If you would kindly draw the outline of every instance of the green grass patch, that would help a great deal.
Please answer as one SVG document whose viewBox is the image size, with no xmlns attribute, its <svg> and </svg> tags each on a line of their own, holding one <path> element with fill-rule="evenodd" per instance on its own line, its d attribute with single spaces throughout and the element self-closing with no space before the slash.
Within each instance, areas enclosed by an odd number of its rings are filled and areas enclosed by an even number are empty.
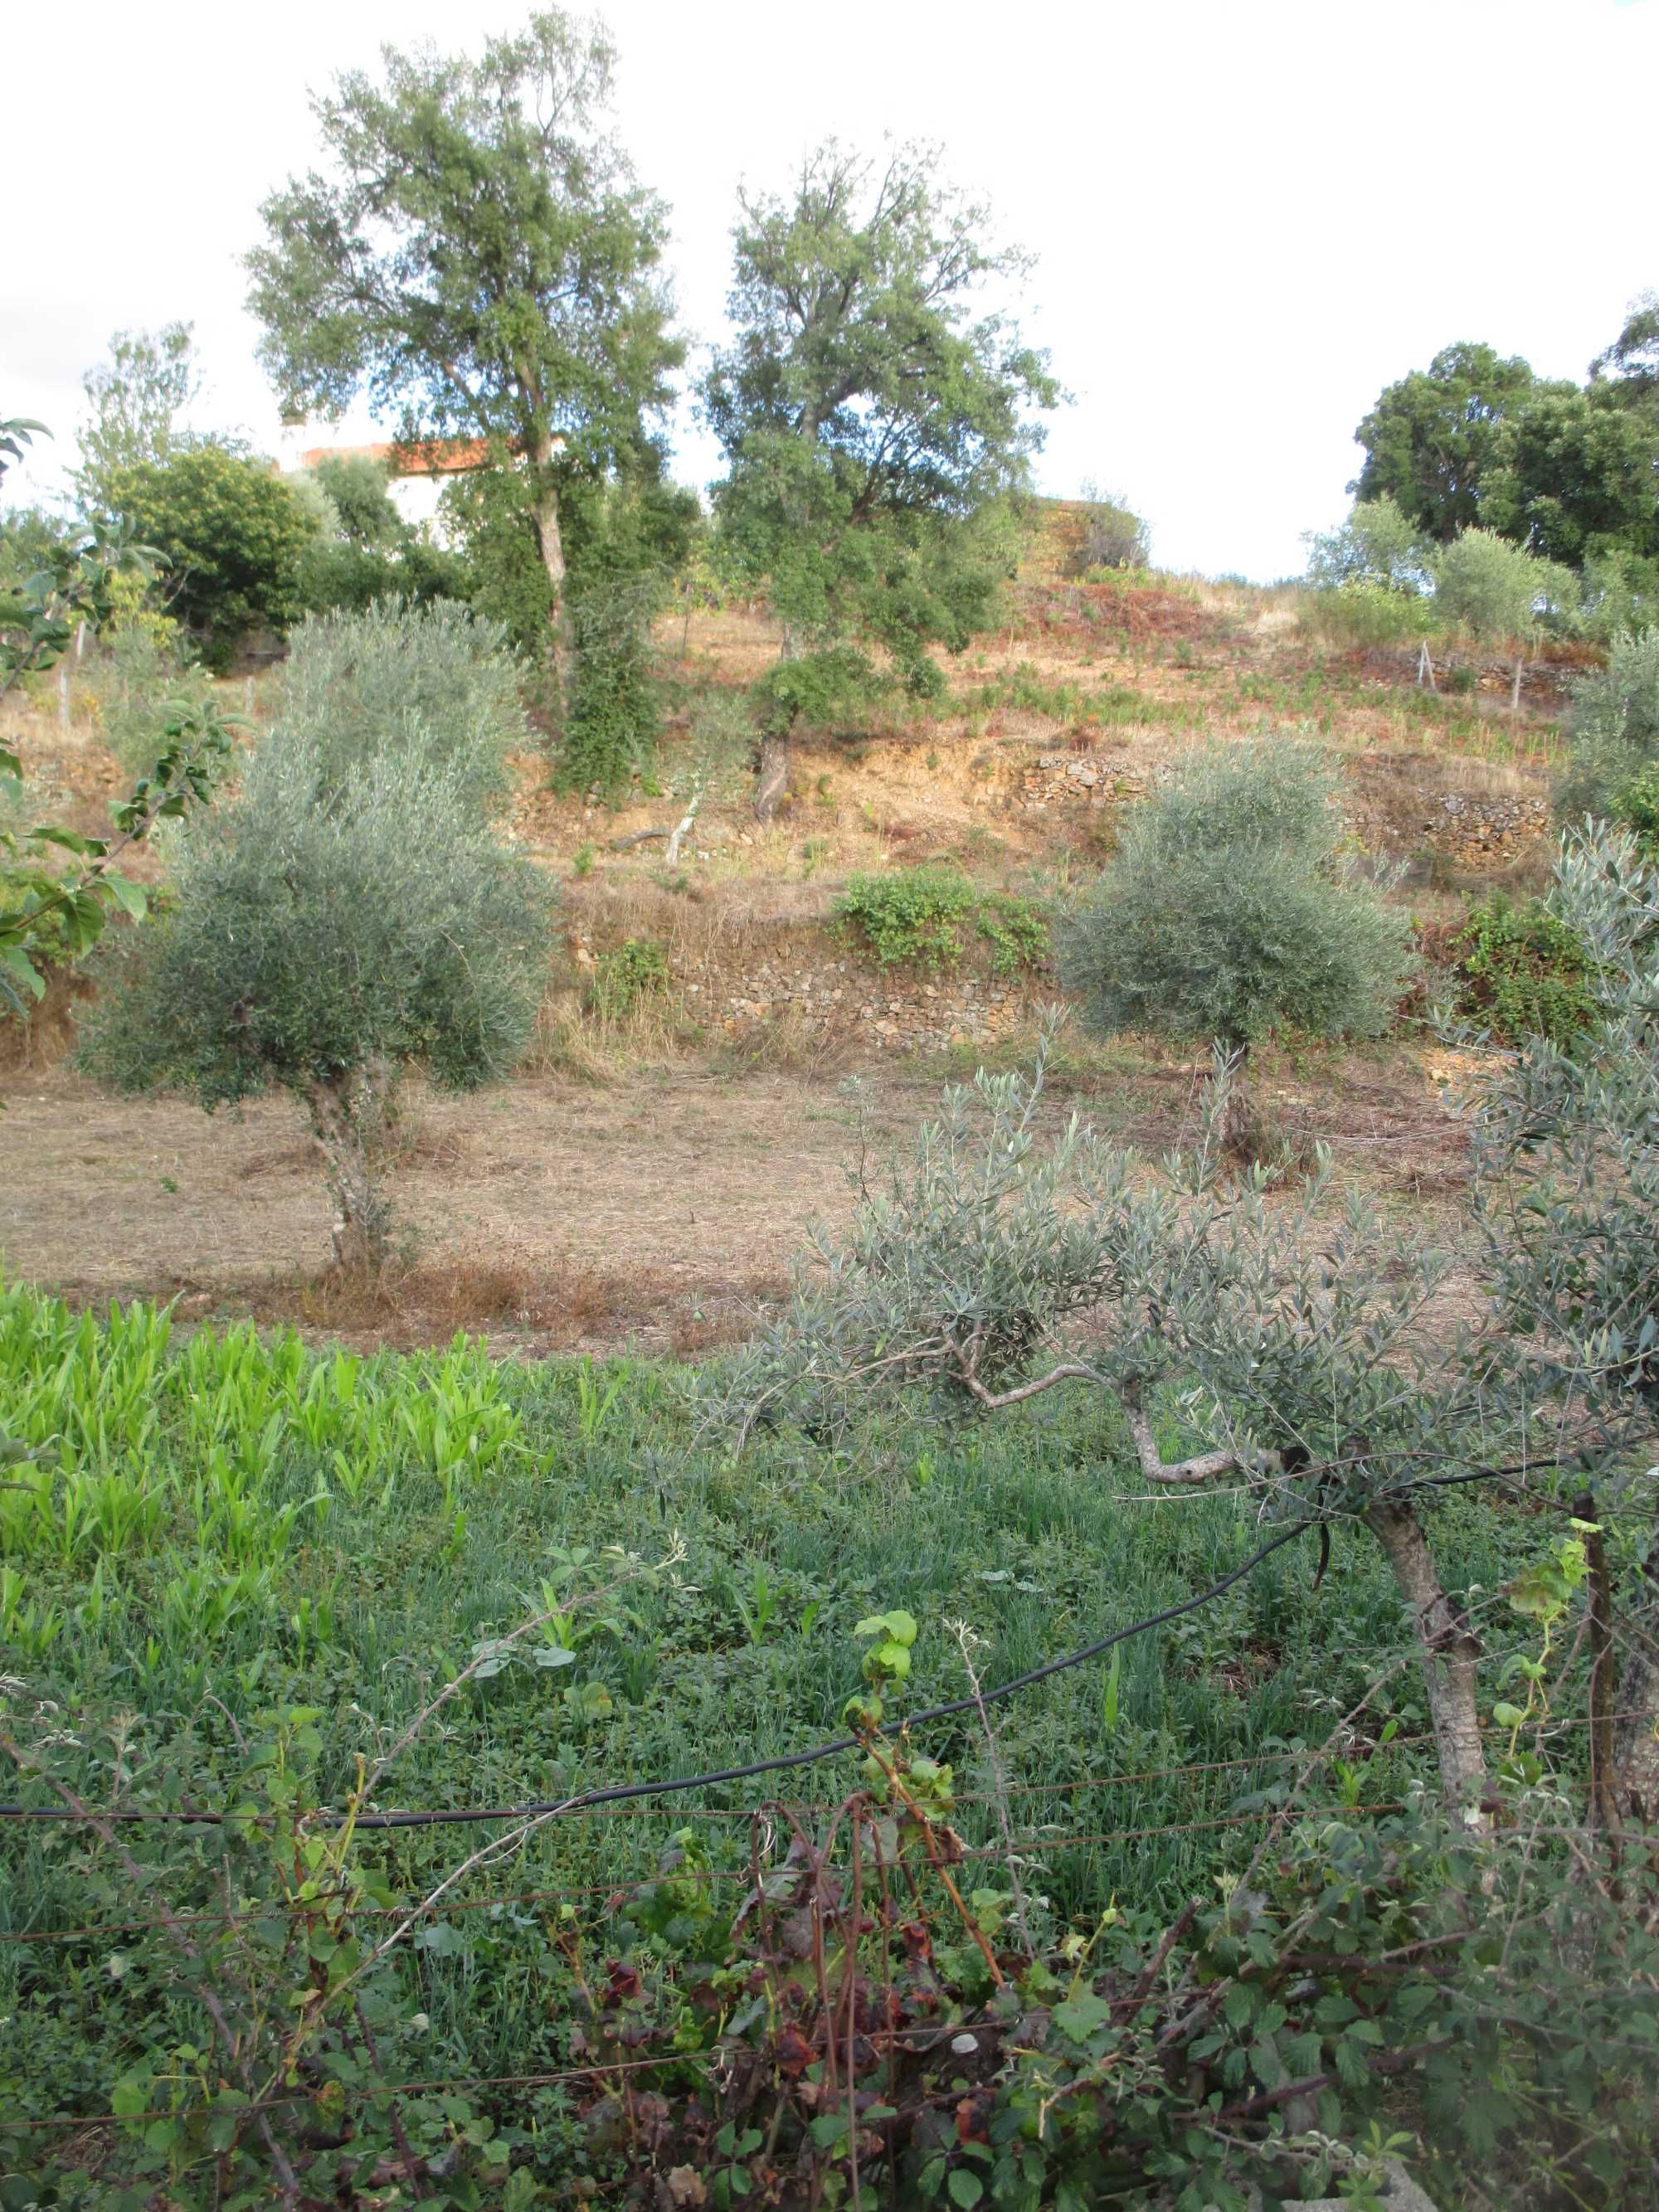
<svg viewBox="0 0 1659 2212">
<path fill-rule="evenodd" d="M 1230 1496 L 1144 1505 L 1114 1402 L 1097 1391 L 1055 1395 L 996 1427 L 949 1433 L 898 1420 L 855 1460 L 775 1436 L 739 1455 L 698 1433 L 685 1371 L 648 1364 L 495 1363 L 476 1340 L 418 1355 L 313 1354 L 293 1336 L 204 1329 L 180 1341 L 166 1311 L 134 1304 L 96 1318 L 17 1288 L 0 1292 L 0 1397 L 15 1455 L 0 1492 L 0 1629 L 7 1650 L 9 1731 L 93 1803 L 234 1804 L 253 1748 L 296 1735 L 316 1798 L 333 1806 L 483 1647 L 642 1561 L 678 1562 L 553 1624 L 455 1694 L 399 1753 L 375 1795 L 382 1807 L 508 1805 L 791 1752 L 833 1733 L 860 1677 L 859 1620 L 897 1606 L 920 1623 L 908 1693 L 916 1705 L 961 1694 L 966 1681 L 949 1620 L 973 1626 L 982 1678 L 994 1684 L 1203 1588 L 1260 1542 L 1253 1506 Z M 1375 1683 L 1366 1727 L 1401 1731 L 1366 1767 L 1366 1790 L 1391 1798 L 1426 1774 L 1424 1704 L 1401 1603 L 1372 1546 L 1346 1536 L 1317 1596 L 1312 1544 L 1284 1550 L 1213 1606 L 1125 1647 L 1114 1678 L 1091 1664 L 1050 1679 L 996 1711 L 999 1749 L 1028 1880 L 1062 1917 L 1096 1915 L 1111 1895 L 1164 1910 L 1246 1857 L 1257 1830 L 1230 1822 L 1240 1802 L 1281 1775 L 1273 1755 L 1322 1736 Z M 541 1828 L 505 1867 L 467 1881 L 458 1899 L 550 1889 L 564 1899 L 448 1914 L 400 1958 L 379 2014 L 382 2066 L 405 2077 L 526 2071 L 568 2058 L 570 1931 L 603 1946 L 610 1890 L 647 1874 L 677 1830 L 722 1870 L 746 1865 L 749 1809 L 770 1796 L 825 1804 L 857 1785 L 852 1758 L 788 1776 Z M 201 2024 L 165 1937 L 153 1931 L 0 1948 L 0 2101 L 16 2112 L 105 2108 L 113 2083 L 143 2056 L 190 2040 Z M 123 1832 L 138 1875 L 87 1832 L 18 1823 L 0 1834 L 0 1933 L 150 1917 L 157 1899 L 214 1908 L 216 1832 L 148 1826 Z M 1470 1492 L 1446 1492 L 1437 1537 L 1449 1583 L 1498 1587 L 1536 1548 L 1531 1525 Z M 387 1901 L 418 1898 L 482 1839 L 464 1828 L 366 1832 L 354 1847 Z M 993 1764 L 972 1715 L 927 1729 L 926 1751 L 957 1769 L 956 1826 L 971 1848 L 997 1838 Z M 24 1777 L 8 1794 L 50 1802 L 45 1784 Z"/>
</svg>

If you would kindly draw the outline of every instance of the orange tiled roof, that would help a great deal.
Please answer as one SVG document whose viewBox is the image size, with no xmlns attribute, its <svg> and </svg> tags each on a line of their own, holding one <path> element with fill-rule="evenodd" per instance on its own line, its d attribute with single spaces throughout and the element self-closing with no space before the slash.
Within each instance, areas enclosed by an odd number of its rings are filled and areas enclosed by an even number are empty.
<svg viewBox="0 0 1659 2212">
<path fill-rule="evenodd" d="M 469 471 L 485 465 L 490 458 L 488 444 L 481 440 L 453 439 L 432 441 L 406 447 L 387 442 L 351 447 L 318 447 L 298 455 L 300 467 L 310 471 L 323 460 L 367 459 L 388 468 L 396 476 L 430 477 Z"/>
</svg>

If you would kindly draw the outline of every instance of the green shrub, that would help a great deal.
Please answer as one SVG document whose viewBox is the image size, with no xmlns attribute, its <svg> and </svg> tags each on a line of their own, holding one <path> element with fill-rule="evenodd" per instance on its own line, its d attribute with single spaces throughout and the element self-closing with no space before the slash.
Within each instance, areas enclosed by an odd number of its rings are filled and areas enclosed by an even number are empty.
<svg viewBox="0 0 1659 2212">
<path fill-rule="evenodd" d="M 568 716 L 555 767 L 554 787 L 616 800 L 653 763 L 660 721 L 660 694 L 649 629 L 649 607 L 630 615 L 625 591 L 606 594 L 602 607 L 585 603 L 574 617 L 578 641 L 572 661 Z"/>
<path fill-rule="evenodd" d="M 1189 755 L 1167 782 L 1127 813 L 1117 853 L 1061 932 L 1062 975 L 1083 996 L 1090 1024 L 1105 1034 L 1139 1030 L 1182 1040 L 1213 1040 L 1235 1051 L 1283 1028 L 1322 1036 L 1377 1034 L 1387 1026 L 1407 968 L 1405 922 L 1346 862 L 1333 769 L 1315 746 L 1273 738 L 1255 744 L 1206 746 Z"/>
<path fill-rule="evenodd" d="M 599 955 L 588 997 L 590 1009 L 605 1018 L 618 1019 L 627 1015 L 647 997 L 665 989 L 670 979 L 670 968 L 665 950 L 653 939 L 630 938 L 620 946 Z"/>
<path fill-rule="evenodd" d="M 978 934 L 992 945 L 993 967 L 999 975 L 1011 975 L 1022 968 L 1036 968 L 1047 957 L 1050 945 L 1050 928 L 1047 915 L 1034 901 L 1018 894 L 999 891 L 982 896 L 974 919 Z"/>
<path fill-rule="evenodd" d="M 384 1255 L 387 1218 L 369 1173 L 363 1138 L 379 1091 L 403 1066 L 421 1066 L 441 1085 L 463 1090 L 503 1073 L 516 1061 L 534 1025 L 547 950 L 549 893 L 534 866 L 496 844 L 456 773 L 383 751 L 339 776 L 322 748 L 294 733 L 277 733 L 252 757 L 237 799 L 191 822 L 174 848 L 169 906 L 152 928 L 132 934 L 105 964 L 102 993 L 81 1054 L 88 1070 L 124 1092 L 190 1089 L 207 1111 L 281 1087 L 307 1107 L 337 1205 L 336 1255 L 343 1264 L 375 1263 Z"/>
<path fill-rule="evenodd" d="M 1614 820 L 1634 832 L 1647 859 L 1659 858 L 1659 762 L 1648 766 L 1621 786 L 1614 792 L 1612 809 Z"/>
<path fill-rule="evenodd" d="M 420 607 L 395 600 L 380 601 L 364 611 L 308 617 L 294 634 L 278 700 L 277 726 L 312 744 L 325 777 L 337 781 L 382 752 L 451 776 L 474 801 L 485 802 L 506 787 L 507 751 L 529 739 L 520 689 L 521 669 L 501 626 L 475 617 L 465 607 L 444 599 Z"/>
<path fill-rule="evenodd" d="M 1546 618 L 1569 623 L 1578 613 L 1582 594 L 1576 577 L 1557 563 L 1540 559 L 1494 532 L 1473 527 L 1462 532 L 1437 556 L 1433 564 L 1436 608 L 1441 623 L 1465 630 L 1478 639 L 1494 642 L 1531 638 Z"/>
<path fill-rule="evenodd" d="M 1562 1048 L 1599 1025 L 1592 961 L 1581 939 L 1568 924 L 1537 897 L 1518 905 L 1500 891 L 1473 909 L 1454 942 L 1461 981 L 1459 1008 L 1502 1041 L 1515 1044 L 1537 1036 Z"/>
<path fill-rule="evenodd" d="M 1566 820 L 1615 813 L 1617 794 L 1639 782 L 1659 761 L 1659 625 L 1636 632 L 1622 631 L 1612 639 L 1605 667 L 1578 680 L 1573 690 L 1570 765 L 1556 792 L 1558 811 Z"/>
<path fill-rule="evenodd" d="M 886 873 L 861 872 L 851 877 L 833 914 L 859 937 L 883 967 L 915 960 L 933 969 L 956 963 L 962 947 L 960 925 L 976 902 L 975 887 L 969 878 L 957 870 L 938 865 L 924 865 Z"/>
<path fill-rule="evenodd" d="M 1330 533 L 1307 533 L 1309 581 L 1321 591 L 1346 590 L 1358 586 L 1388 592 L 1409 602 L 1421 594 L 1428 573 L 1427 556 L 1420 532 L 1389 495 L 1357 502 L 1342 526 Z"/>
<path fill-rule="evenodd" d="M 243 634 L 261 625 L 281 635 L 302 611 L 301 574 L 304 555 L 317 532 L 316 511 L 264 463 L 211 442 L 205 442 L 115 471 L 110 482 L 111 507 L 137 542 L 156 548 L 164 558 L 173 592 L 171 610 L 198 638 L 204 658 L 216 669 L 228 665 Z"/>
<path fill-rule="evenodd" d="M 990 945 L 995 972 L 1005 975 L 1040 963 L 1048 952 L 1048 922 L 1040 906 L 1027 897 L 1003 891 L 983 891 L 965 874 L 945 865 L 925 864 L 886 873 L 865 872 L 853 875 L 833 910 L 836 919 L 850 929 L 884 968 L 916 961 L 931 970 L 957 963 L 963 949 L 965 924 Z"/>
</svg>

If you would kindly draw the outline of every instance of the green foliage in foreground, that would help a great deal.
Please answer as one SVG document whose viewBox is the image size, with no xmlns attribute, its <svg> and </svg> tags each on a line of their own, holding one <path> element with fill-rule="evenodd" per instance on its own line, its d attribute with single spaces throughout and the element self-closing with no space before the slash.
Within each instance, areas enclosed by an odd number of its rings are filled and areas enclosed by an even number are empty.
<svg viewBox="0 0 1659 2212">
<path fill-rule="evenodd" d="M 1461 978 L 1458 1007 L 1501 1042 L 1517 1043 L 1536 1036 L 1565 1050 L 1600 1024 L 1592 962 L 1579 935 L 1543 902 L 1534 898 L 1519 905 L 1499 891 L 1473 908 L 1454 943 Z"/>
<path fill-rule="evenodd" d="M 999 974 L 1039 964 L 1048 950 L 1048 924 L 1036 902 L 1013 893 L 984 890 L 960 871 L 942 865 L 926 865 L 882 873 L 858 873 L 850 878 L 833 911 L 884 967 L 916 961 L 932 970 L 955 964 L 962 955 L 967 926 L 991 946 L 993 964 Z"/>
<path fill-rule="evenodd" d="M 970 1622 L 991 1683 L 1204 1586 L 1258 1541 L 1252 1510 L 1225 1497 L 1145 1509 L 1101 1397 L 1048 1404 L 997 1431 L 945 1436 L 893 1421 L 873 1459 L 826 1461 L 773 1441 L 735 1464 L 698 1443 L 673 1370 L 495 1364 L 476 1343 L 410 1358 L 321 1355 L 244 1327 L 174 1340 L 167 1315 L 134 1305 L 99 1320 L 21 1289 L 0 1293 L 0 1386 L 17 1443 L 0 1500 L 0 1630 L 8 1650 L 7 1737 L 90 1802 L 263 1808 L 276 1829 L 123 1831 L 130 1866 L 92 1832 L 36 1826 L 0 1833 L 0 1931 L 107 1925 L 70 1943 L 0 1945 L 3 2164 L 88 2205 L 122 2176 L 205 2205 L 237 2100 L 220 2086 L 195 1966 L 151 1922 L 162 1905 L 211 1914 L 233 1895 L 312 1898 L 299 1924 L 274 1910 L 243 1936 L 191 1935 L 228 1991 L 258 1975 L 272 2035 L 308 2034 L 301 2106 L 280 2124 L 307 2159 L 354 2115 L 343 2159 L 398 2155 L 368 2084 L 558 2072 L 622 2037 L 661 2061 L 680 2162 L 720 2170 L 730 2203 L 757 2154 L 742 2118 L 700 2144 L 688 2057 L 729 2030 L 736 2051 L 766 2028 L 736 1996 L 775 1967 L 734 1920 L 749 1822 L 722 1816 L 775 1793 L 816 1807 L 859 1785 L 856 1761 L 533 1832 L 505 1865 L 478 1870 L 363 1980 L 364 2027 L 325 2027 L 324 1998 L 482 1837 L 441 1828 L 298 1838 L 307 1807 L 337 1805 L 475 1656 L 479 1671 L 398 1754 L 373 1795 L 383 1807 L 508 1803 L 793 1750 L 833 1732 L 862 1679 L 855 1631 L 873 1613 L 919 1623 L 896 1713 L 966 1686 L 949 1619 Z M 915 2202 L 1085 2203 L 1100 2139 L 1094 2103 L 1069 2095 L 1039 2157 L 1026 2123 L 1045 2094 L 1121 2050 L 1118 2136 L 1160 2176 L 1203 2175 L 1206 2203 L 1230 2203 L 1225 2144 L 1198 2139 L 1104 1999 L 1144 1972 L 1166 1915 L 1200 1898 L 1189 1944 L 1205 1976 L 1244 1977 L 1202 2055 L 1226 2101 L 1334 2067 L 1319 2124 L 1361 2141 L 1372 2019 L 1389 2045 L 1446 2035 L 1444 1993 L 1427 2022 L 1390 1973 L 1357 2006 L 1353 1970 L 1297 1966 L 1297 1952 L 1371 1951 L 1466 1915 L 1510 1928 L 1430 1826 L 1370 1825 L 1427 1774 L 1421 1692 L 1403 1610 L 1368 1548 L 1342 1549 L 1316 1602 L 1312 1549 L 1281 1552 L 1212 1607 L 998 1708 L 997 1735 L 1036 1949 L 1012 2024 L 959 1920 L 938 1922 L 933 1965 L 893 1963 L 905 2016 L 937 2020 L 936 1971 L 958 1992 L 945 2018 L 1029 2048 L 986 2104 L 983 2153 L 919 2126 L 904 2156 Z M 649 2157 L 574 2086 L 408 2097 L 402 2119 L 434 2203 L 527 2205 L 580 2172 L 605 2190 Z M 997 1950 L 1014 1945 L 990 1753 L 973 1714 L 928 1726 L 904 1753 L 971 1853 L 961 1884 Z M 1478 1951 L 1459 2029 L 1446 2045 L 1439 2107 L 1491 2137 L 1522 2109 L 1492 2084 L 1492 1957 Z M 1230 1907 L 1212 1875 L 1243 1867 L 1294 1765 L 1369 1689 L 1371 1698 L 1264 1878 L 1270 1896 Z M 1449 1571 L 1491 1590 L 1534 1559 L 1540 1538 L 1529 1516 L 1459 1492 L 1443 1508 Z M 5 2122 L 111 2109 L 136 2115 L 87 2197 L 58 2133 L 5 2137 Z M 1513 1954 L 1533 2012 L 1551 2002 L 1530 1914 Z M 785 2137 L 834 2166 L 845 2145 L 795 2104 Z M 1612 2156 L 1632 2121 L 1604 2069 L 1598 2127 Z M 585 1607 L 583 1595 L 634 1571 L 610 1547 L 657 1561 L 682 1558 Z M 784 2020 L 811 2031 L 811 1978 L 778 1985 Z M 270 2181 L 264 2147 L 250 2130 L 236 2171 Z M 1622 2035 L 1645 2036 L 1644 2011 L 1615 1981 Z M 1517 1625 L 1490 1615 L 1493 1668 Z M 1577 1656 L 1551 1693 L 1569 1701 L 1582 1686 Z M 1532 2066 L 1510 2059 L 1507 2078 L 1525 2100 Z M 38 1771 L 13 1790 L 49 1802 Z"/>
</svg>

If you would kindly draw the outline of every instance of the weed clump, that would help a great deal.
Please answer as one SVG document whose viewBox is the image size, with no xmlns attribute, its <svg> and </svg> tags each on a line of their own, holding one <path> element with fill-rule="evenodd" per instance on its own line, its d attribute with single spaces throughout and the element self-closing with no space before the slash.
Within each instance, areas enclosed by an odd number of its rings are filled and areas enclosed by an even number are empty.
<svg viewBox="0 0 1659 2212">
<path fill-rule="evenodd" d="M 1538 1036 L 1563 1050 L 1599 1026 L 1592 960 L 1580 935 L 1544 902 L 1536 898 L 1518 904 L 1500 890 L 1474 908 L 1453 942 L 1460 980 L 1459 1012 L 1477 1020 L 1498 1041 L 1514 1045 Z"/>
<path fill-rule="evenodd" d="M 852 877 L 833 912 L 884 967 L 915 963 L 933 971 L 956 964 L 962 956 L 967 925 L 991 946 L 994 969 L 1000 975 L 1040 965 L 1048 951 L 1048 924 L 1040 908 L 1030 899 L 1006 891 L 983 892 L 964 872 L 942 865 L 925 864 L 891 873 L 861 872 Z"/>
</svg>

